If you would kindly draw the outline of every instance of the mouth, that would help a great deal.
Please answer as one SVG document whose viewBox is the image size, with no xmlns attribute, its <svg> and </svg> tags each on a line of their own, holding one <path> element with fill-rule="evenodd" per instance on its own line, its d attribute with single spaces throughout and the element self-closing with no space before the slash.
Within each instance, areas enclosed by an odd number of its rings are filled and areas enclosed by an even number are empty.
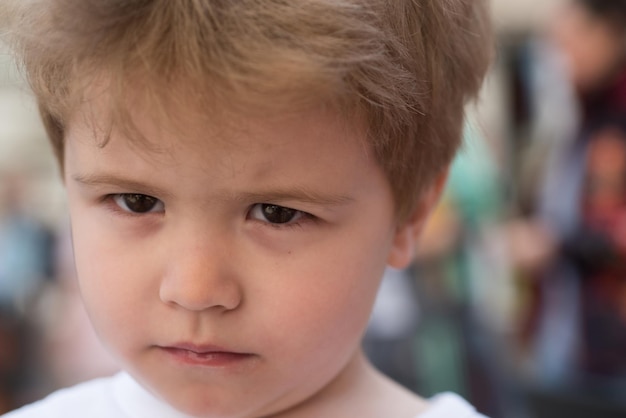
<svg viewBox="0 0 626 418">
<path fill-rule="evenodd" d="M 219 368 L 239 366 L 252 360 L 257 356 L 251 353 L 239 352 L 216 346 L 210 345 L 199 345 L 187 343 L 180 343 L 167 346 L 158 346 L 158 348 L 175 361 L 183 364 L 199 366 Z"/>
</svg>

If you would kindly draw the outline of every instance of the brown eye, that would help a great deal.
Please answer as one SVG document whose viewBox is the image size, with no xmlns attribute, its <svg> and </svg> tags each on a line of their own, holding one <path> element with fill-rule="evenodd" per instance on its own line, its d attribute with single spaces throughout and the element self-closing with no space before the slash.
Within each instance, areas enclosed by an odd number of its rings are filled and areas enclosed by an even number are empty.
<svg viewBox="0 0 626 418">
<path fill-rule="evenodd" d="M 276 224 L 283 224 L 292 221 L 298 213 L 298 211 L 293 209 L 288 208 L 276 205 L 266 204 L 261 204 L 261 211 L 263 216 L 268 222 Z"/>
<path fill-rule="evenodd" d="M 247 217 L 273 225 L 289 225 L 294 224 L 301 220 L 304 217 L 309 215 L 302 211 L 274 204 L 256 204 L 251 207 Z"/>
<path fill-rule="evenodd" d="M 116 204 L 125 211 L 138 214 L 151 212 L 162 211 L 162 202 L 158 199 L 147 195 L 139 194 L 119 194 L 114 197 Z"/>
</svg>

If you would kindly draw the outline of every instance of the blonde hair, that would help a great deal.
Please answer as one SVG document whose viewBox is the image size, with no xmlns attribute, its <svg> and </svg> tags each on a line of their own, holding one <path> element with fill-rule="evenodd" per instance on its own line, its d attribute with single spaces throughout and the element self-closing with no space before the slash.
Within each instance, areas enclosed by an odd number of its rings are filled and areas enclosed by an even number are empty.
<svg viewBox="0 0 626 418">
<path fill-rule="evenodd" d="M 409 214 L 422 188 L 447 166 L 460 143 L 465 104 L 477 94 L 488 66 L 492 50 L 486 0 L 74 0 L 4 0 L 4 15 L 10 19 L 9 38 L 20 60 L 39 103 L 41 114 L 59 161 L 63 165 L 63 143 L 69 115 L 79 106 L 87 88 L 105 75 L 112 95 L 111 110 L 124 118 L 126 93 L 140 86 L 157 107 L 173 100 L 193 100 L 204 107 L 226 102 L 270 108 L 274 106 L 333 101 L 349 114 L 360 114 L 368 128 L 367 141 L 387 175 L 394 192 L 399 218 Z"/>
</svg>

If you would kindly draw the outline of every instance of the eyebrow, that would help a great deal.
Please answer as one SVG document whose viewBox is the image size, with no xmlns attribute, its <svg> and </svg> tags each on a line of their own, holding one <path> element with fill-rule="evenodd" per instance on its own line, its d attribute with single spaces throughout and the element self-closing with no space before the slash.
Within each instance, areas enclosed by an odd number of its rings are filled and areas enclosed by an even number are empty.
<svg viewBox="0 0 626 418">
<path fill-rule="evenodd" d="M 74 181 L 89 186 L 101 186 L 105 185 L 114 186 L 130 190 L 134 190 L 143 194 L 159 196 L 165 198 L 171 195 L 171 194 L 160 188 L 145 183 L 108 174 L 96 175 L 86 175 L 76 174 L 71 176 Z"/>
<path fill-rule="evenodd" d="M 323 206 L 339 206 L 349 204 L 355 200 L 353 197 L 345 195 L 328 193 L 322 193 L 302 188 L 293 188 L 295 189 L 275 190 L 270 190 L 266 192 L 246 192 L 237 194 L 237 199 L 242 200 L 260 203 L 269 202 L 274 202 L 279 203 L 283 201 L 294 201 Z"/>
<path fill-rule="evenodd" d="M 233 200 L 248 202 L 263 203 L 294 201 L 322 206 L 340 206 L 355 202 L 354 198 L 348 195 L 328 193 L 322 193 L 301 187 L 286 189 L 273 189 L 266 191 L 224 193 L 221 197 L 225 200 L 229 198 Z M 95 175 L 85 175 L 77 174 L 71 176 L 74 181 L 89 186 L 111 185 L 130 190 L 135 190 L 144 194 L 153 195 L 166 198 L 172 195 L 170 193 L 161 188 L 133 180 L 124 178 L 109 174 Z"/>
</svg>

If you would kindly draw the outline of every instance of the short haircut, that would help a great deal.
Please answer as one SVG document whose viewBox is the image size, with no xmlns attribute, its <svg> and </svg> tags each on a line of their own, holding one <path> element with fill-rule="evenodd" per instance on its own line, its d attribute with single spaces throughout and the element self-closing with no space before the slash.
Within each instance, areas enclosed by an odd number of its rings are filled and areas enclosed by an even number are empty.
<svg viewBox="0 0 626 418">
<path fill-rule="evenodd" d="M 188 100 L 208 112 L 223 103 L 273 110 L 330 102 L 347 115 L 364 121 L 370 147 L 391 183 L 399 219 L 410 214 L 422 189 L 446 168 L 461 142 L 465 106 L 478 92 L 493 54 L 487 0 L 41 0 L 2 0 L 9 25 L 8 37 L 22 65 L 38 101 L 44 123 L 59 161 L 63 165 L 63 143 L 69 115 L 81 104 L 87 89 L 105 77 L 112 96 L 111 112 L 122 120 L 128 115 L 128 93 L 139 89 L 156 109 L 175 99 L 179 104 Z"/>
</svg>

